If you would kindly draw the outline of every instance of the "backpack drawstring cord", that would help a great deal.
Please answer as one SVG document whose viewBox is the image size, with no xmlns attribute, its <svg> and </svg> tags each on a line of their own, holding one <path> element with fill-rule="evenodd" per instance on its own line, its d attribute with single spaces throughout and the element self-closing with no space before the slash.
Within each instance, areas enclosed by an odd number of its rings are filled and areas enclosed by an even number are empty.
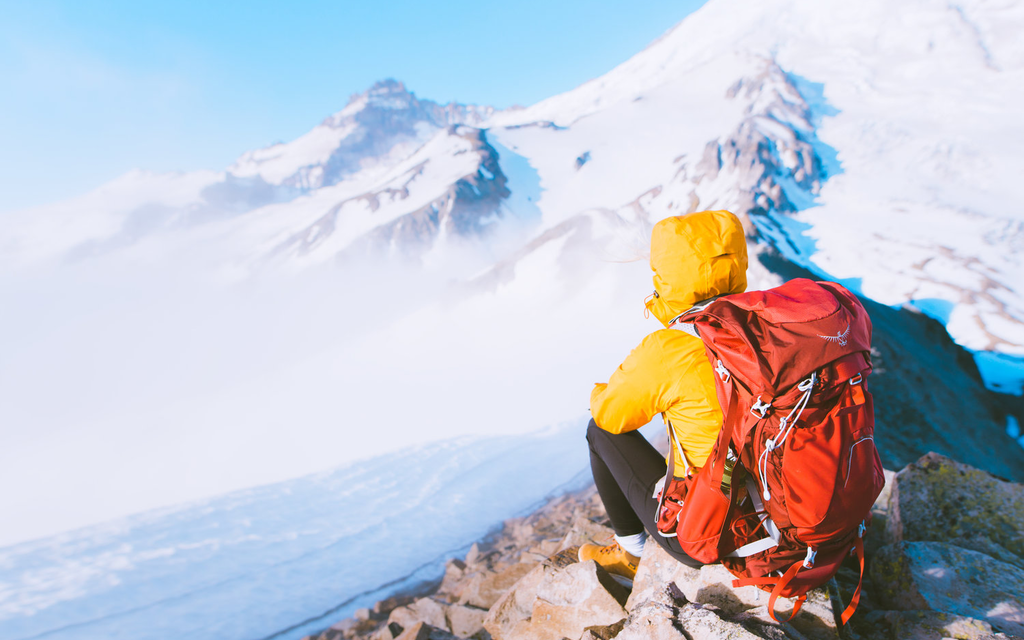
<svg viewBox="0 0 1024 640">
<path fill-rule="evenodd" d="M 798 385 L 798 389 L 804 392 L 788 416 L 780 418 L 780 434 L 774 439 L 770 438 L 766 440 L 764 450 L 758 460 L 758 469 L 763 491 L 763 498 L 766 503 L 772 498 L 767 483 L 768 454 L 777 449 L 781 449 L 789 435 L 808 403 L 817 379 L 816 373 L 812 372 L 810 376 Z"/>
</svg>

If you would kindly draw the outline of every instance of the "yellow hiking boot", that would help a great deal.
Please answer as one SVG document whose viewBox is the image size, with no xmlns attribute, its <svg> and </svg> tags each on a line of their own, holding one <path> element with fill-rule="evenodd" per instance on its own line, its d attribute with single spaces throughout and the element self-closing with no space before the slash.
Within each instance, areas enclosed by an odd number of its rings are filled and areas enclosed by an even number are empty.
<svg viewBox="0 0 1024 640">
<path fill-rule="evenodd" d="M 584 544 L 579 548 L 578 558 L 581 563 L 589 560 L 594 560 L 610 574 L 624 578 L 631 582 L 635 578 L 640 558 L 632 555 L 621 548 L 618 543 L 613 541 L 610 545 L 603 546 L 591 543 Z"/>
</svg>

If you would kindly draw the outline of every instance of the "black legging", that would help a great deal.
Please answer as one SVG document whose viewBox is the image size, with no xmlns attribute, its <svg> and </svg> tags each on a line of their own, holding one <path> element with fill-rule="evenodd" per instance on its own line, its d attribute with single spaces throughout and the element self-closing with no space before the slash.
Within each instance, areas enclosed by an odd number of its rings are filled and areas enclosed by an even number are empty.
<svg viewBox="0 0 1024 640">
<path fill-rule="evenodd" d="M 676 539 L 663 537 L 657 532 L 656 517 L 658 502 L 652 496 L 655 485 L 667 472 L 666 459 L 637 431 L 620 434 L 612 434 L 598 427 L 595 421 L 591 419 L 587 432 L 592 470 L 596 487 L 603 502 L 616 535 L 627 536 L 641 533 L 646 529 L 663 549 L 683 564 L 697 568 L 702 565 L 682 551 Z"/>
</svg>

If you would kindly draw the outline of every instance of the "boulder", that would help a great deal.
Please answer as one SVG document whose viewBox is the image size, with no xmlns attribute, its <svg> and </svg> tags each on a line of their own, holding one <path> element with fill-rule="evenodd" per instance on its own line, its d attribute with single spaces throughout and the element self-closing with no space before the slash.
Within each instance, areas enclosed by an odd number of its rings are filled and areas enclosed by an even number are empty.
<svg viewBox="0 0 1024 640">
<path fill-rule="evenodd" d="M 627 596 L 626 590 L 592 561 L 585 563 L 575 562 L 575 551 L 570 549 L 549 559 L 529 572 L 492 606 L 484 622 L 484 628 L 497 640 L 527 638 L 560 640 L 563 636 L 579 638 L 586 627 L 609 625 L 625 617 L 623 606 Z"/>
<path fill-rule="evenodd" d="M 587 627 L 611 625 L 625 618 L 627 614 L 623 607 L 629 593 L 593 561 L 573 564 L 550 574 L 538 585 L 532 609 L 529 631 L 533 638 L 559 640 L 564 637 L 578 638 Z"/>
<path fill-rule="evenodd" d="M 359 608 L 354 612 L 353 617 L 357 620 L 363 621 L 367 621 L 371 619 L 372 613 L 369 608 Z"/>
<path fill-rule="evenodd" d="M 393 610 L 398 607 L 412 603 L 416 598 L 410 596 L 403 595 L 399 596 L 393 596 L 377 602 L 372 609 L 374 616 L 386 617 Z"/>
<path fill-rule="evenodd" d="M 700 570 L 688 567 L 677 561 L 659 546 L 650 536 L 644 550 L 633 585 L 632 592 L 626 604 L 626 610 L 631 611 L 641 602 L 650 600 L 663 590 L 666 586 L 673 583 L 680 587 L 685 584 L 699 580 Z"/>
<path fill-rule="evenodd" d="M 446 612 L 448 624 L 447 627 L 454 635 L 465 638 L 473 635 L 483 629 L 483 622 L 488 613 L 486 609 L 457 604 L 453 604 L 446 608 Z"/>
<path fill-rule="evenodd" d="M 734 576 L 720 564 L 691 568 L 678 562 L 658 545 L 653 539 L 649 539 L 644 552 L 626 609 L 631 612 L 640 603 L 650 599 L 668 585 L 673 584 L 688 602 L 713 606 L 725 616 L 733 616 L 741 612 L 758 608 L 765 609 L 766 624 L 779 626 L 768 617 L 766 607 L 770 595 L 752 586 L 732 587 Z M 835 637 L 835 622 L 827 592 L 823 589 L 814 589 L 808 595 L 807 601 L 791 625 L 809 638 L 826 638 L 830 640 Z M 791 609 L 791 602 L 781 598 L 777 603 L 777 616 L 786 616 Z"/>
<path fill-rule="evenodd" d="M 874 595 L 886 608 L 898 610 L 929 610 L 983 620 L 991 624 L 997 631 L 1024 636 L 1024 570 L 979 552 L 941 542 L 901 542 L 881 548 L 872 562 L 869 574 L 875 589 Z"/>
<path fill-rule="evenodd" d="M 398 624 L 404 629 L 410 629 L 419 622 L 423 622 L 433 627 L 449 631 L 445 608 L 445 605 L 431 598 L 421 598 L 408 605 L 392 610 L 387 620 L 388 624 Z"/>
<path fill-rule="evenodd" d="M 482 559 L 483 554 L 478 543 L 473 543 L 467 553 L 464 564 L 469 565 L 477 565 Z"/>
<path fill-rule="evenodd" d="M 761 638 L 740 625 L 720 617 L 713 606 L 687 602 L 685 596 L 672 584 L 650 594 L 650 598 L 637 602 L 615 640 L 688 640 L 692 639 L 711 640 L 723 639 L 738 640 L 757 640 Z"/>
<path fill-rule="evenodd" d="M 446 564 L 445 569 L 445 573 L 441 583 L 437 590 L 438 594 L 451 597 L 453 599 L 458 599 L 456 594 L 459 590 L 467 574 L 467 566 L 465 562 L 457 559 L 450 559 Z"/>
<path fill-rule="evenodd" d="M 871 509 L 872 519 L 869 529 L 864 541 L 866 555 L 872 555 L 879 548 L 893 542 L 888 526 L 891 490 L 895 482 L 895 471 L 883 469 L 885 483 L 881 492 Z"/>
<path fill-rule="evenodd" d="M 810 640 L 816 636 L 807 637 L 785 622 L 785 618 L 780 618 L 783 622 L 774 621 L 767 612 L 767 605 L 759 607 L 744 611 L 730 618 L 734 622 L 741 624 L 746 629 L 757 636 L 772 640 Z M 836 640 L 836 635 L 833 630 L 832 635 L 822 637 L 828 640 Z"/>
<path fill-rule="evenodd" d="M 402 626 L 396 623 L 388 623 L 383 625 L 369 635 L 369 640 L 394 640 L 403 633 L 404 629 Z"/>
<path fill-rule="evenodd" d="M 934 453 L 929 453 L 896 474 L 890 498 L 888 529 L 892 541 L 929 541 L 946 542 L 984 553 L 1004 562 L 1024 568 L 1024 485 L 1003 481 L 987 473 Z"/>
<path fill-rule="evenodd" d="M 422 622 L 419 622 L 402 632 L 395 640 L 458 640 L 456 637 L 446 630 L 436 628 Z"/>
<path fill-rule="evenodd" d="M 583 515 L 578 515 L 558 547 L 558 551 L 563 551 L 590 542 L 597 542 L 602 544 L 614 537 L 614 530 Z"/>
<path fill-rule="evenodd" d="M 766 604 L 729 616 L 730 620 L 741 624 L 753 633 L 770 638 L 791 638 L 795 640 L 834 640 L 838 637 L 834 618 L 827 594 L 820 589 L 810 591 L 807 600 L 796 617 L 790 619 L 791 606 L 777 604 L 776 612 L 777 621 L 771 618 Z"/>
<path fill-rule="evenodd" d="M 627 619 L 623 619 L 610 625 L 599 625 L 587 627 L 579 640 L 612 640 L 620 633 Z"/>
<path fill-rule="evenodd" d="M 760 640 L 761 636 L 753 633 L 738 623 L 724 619 L 718 614 L 714 607 L 697 603 L 689 603 L 680 609 L 678 619 L 688 638 L 698 638 L 712 640 Z"/>
<path fill-rule="evenodd" d="M 468 577 L 460 587 L 455 592 L 459 604 L 468 605 L 484 609 L 489 609 L 517 582 L 531 571 L 538 564 L 515 563 L 496 573 L 487 571 L 478 572 Z"/>
<path fill-rule="evenodd" d="M 733 587 L 732 583 L 735 578 L 722 564 L 702 566 L 693 580 L 678 583 L 682 592 L 690 602 L 713 605 L 729 616 L 741 611 L 766 604 L 768 600 L 768 594 L 753 586 Z M 777 605 L 781 607 L 786 605 L 781 600 Z"/>
<path fill-rule="evenodd" d="M 876 611 L 867 616 L 867 623 L 873 625 L 877 632 L 877 637 L 895 640 L 930 640 L 936 638 L 954 638 L 960 640 L 982 640 L 993 637 L 995 633 L 991 625 L 983 620 L 934 611 Z"/>
<path fill-rule="evenodd" d="M 536 599 L 536 590 L 548 571 L 548 567 L 543 564 L 537 566 L 524 576 L 491 607 L 484 621 L 484 628 L 497 640 L 518 638 L 520 627 L 528 626 L 534 600 Z"/>
<path fill-rule="evenodd" d="M 651 590 L 645 599 L 636 602 L 616 640 L 681 640 L 687 637 L 678 622 L 680 608 L 688 605 L 686 599 L 674 583 L 662 584 L 660 589 Z"/>
</svg>

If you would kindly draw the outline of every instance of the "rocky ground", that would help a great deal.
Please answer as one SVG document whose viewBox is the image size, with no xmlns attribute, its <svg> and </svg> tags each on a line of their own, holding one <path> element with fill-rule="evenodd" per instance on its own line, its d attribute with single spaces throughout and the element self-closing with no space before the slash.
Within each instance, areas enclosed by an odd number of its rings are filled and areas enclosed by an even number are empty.
<svg viewBox="0 0 1024 640">
<path fill-rule="evenodd" d="M 578 563 L 575 552 L 582 542 L 607 540 L 612 534 L 603 508 L 593 488 L 554 499 L 530 516 L 507 521 L 499 532 L 472 547 L 464 559 L 449 560 L 443 580 L 418 594 L 389 598 L 305 640 L 489 640 L 627 640 L 778 639 L 890 638 L 895 639 L 957 638 L 973 640 L 1024 637 L 1024 488 L 936 454 L 929 454 L 895 474 L 887 473 L 887 487 L 876 503 L 867 545 L 868 563 L 860 606 L 848 627 L 837 630 L 832 594 L 825 588 L 813 591 L 799 614 L 787 623 L 776 623 L 767 615 L 767 594 L 753 587 L 731 588 L 732 576 L 719 565 L 693 569 L 680 565 L 649 540 L 631 591 L 619 584 L 593 562 Z M 859 573 L 851 563 L 837 575 L 841 600 L 849 601 Z"/>
</svg>

